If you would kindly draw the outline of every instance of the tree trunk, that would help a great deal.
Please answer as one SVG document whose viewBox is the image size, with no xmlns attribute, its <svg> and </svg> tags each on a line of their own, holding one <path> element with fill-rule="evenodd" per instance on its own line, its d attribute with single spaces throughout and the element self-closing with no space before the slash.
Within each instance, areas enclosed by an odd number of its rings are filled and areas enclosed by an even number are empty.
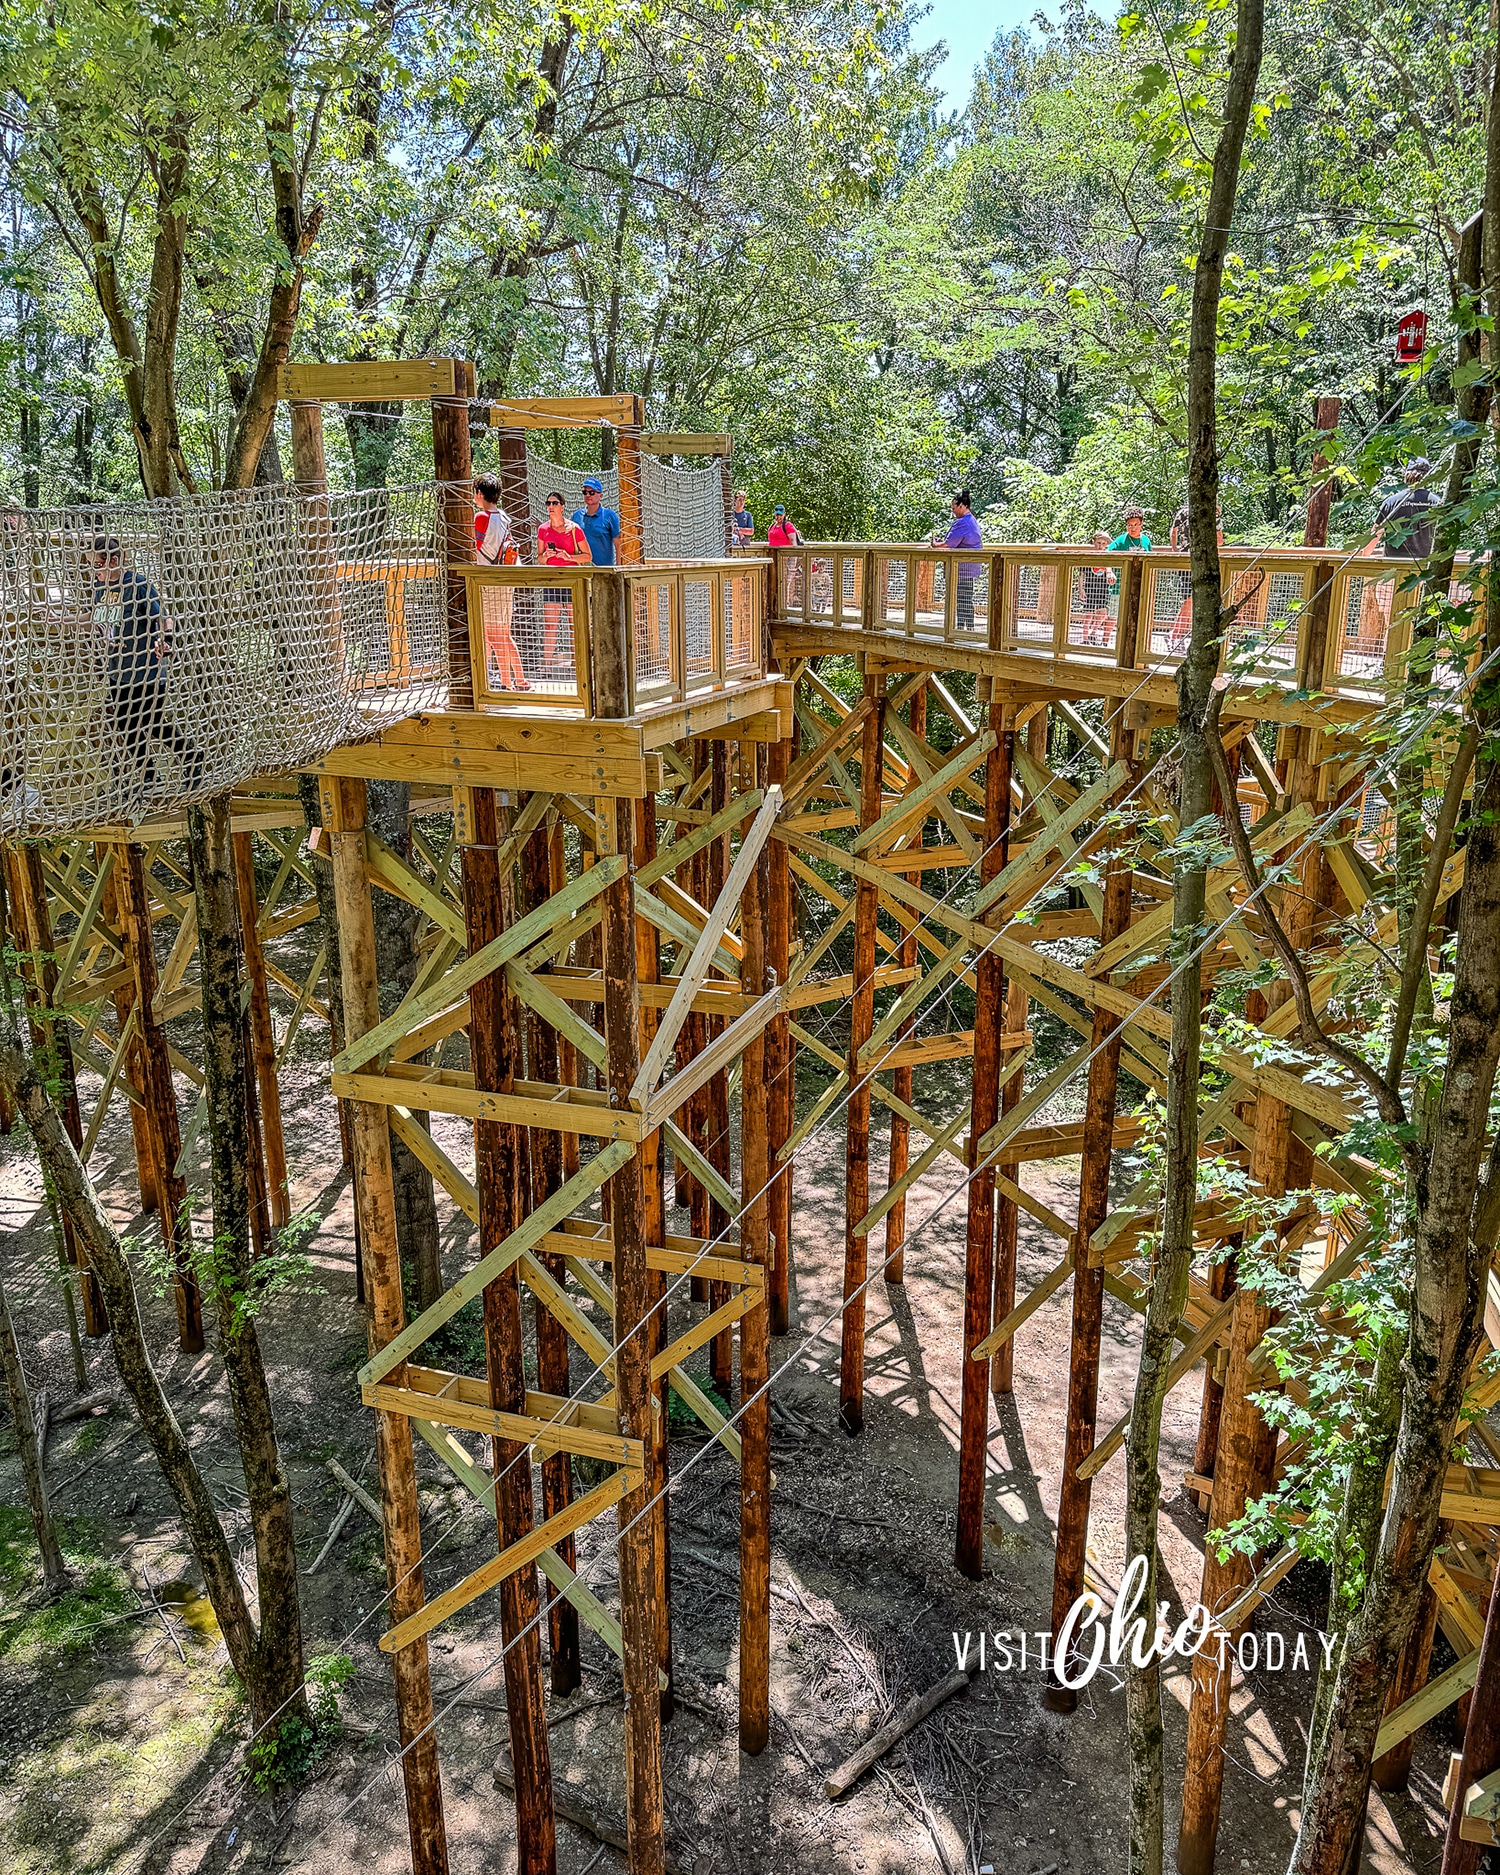
<svg viewBox="0 0 1500 1875">
<path fill-rule="evenodd" d="M 1184 846 L 1173 866 L 1173 924 L 1169 948 L 1173 969 L 1162 1240 L 1146 1313 L 1127 1447 L 1126 1555 L 1145 1558 L 1145 1645 L 1127 1666 L 1127 1723 L 1130 1753 L 1131 1816 L 1129 1865 L 1133 1875 L 1162 1875 L 1165 1819 L 1160 1662 L 1154 1647 L 1158 1573 L 1159 1449 L 1166 1379 L 1188 1290 L 1197 1192 L 1202 973 L 1197 949 L 1205 910 L 1207 845 L 1192 834 L 1213 816 L 1213 767 L 1207 738 L 1218 733 L 1210 711 L 1224 616 L 1215 518 L 1218 502 L 1216 395 L 1217 320 L 1243 150 L 1257 85 L 1263 45 L 1263 0 L 1238 0 L 1235 51 L 1205 210 L 1203 235 L 1195 270 L 1188 367 L 1188 501 L 1193 604 L 1191 639 L 1178 674 L 1178 739 L 1182 773 L 1178 819 Z"/>
<path fill-rule="evenodd" d="M 56 1600 L 70 1585 L 47 1495 L 43 1456 L 38 1441 L 31 1400 L 19 1346 L 3 1285 L 0 1283 L 0 1364 L 4 1367 L 8 1394 L 26 1491 L 41 1558 L 46 1595 L 49 1600 Z"/>
<path fill-rule="evenodd" d="M 299 1607 L 289 1482 L 281 1462 L 267 1380 L 256 1327 L 250 1205 L 245 1026 L 240 1007 L 240 927 L 227 795 L 218 795 L 202 806 L 189 809 L 188 822 L 201 960 L 205 1082 L 210 1135 L 214 1230 L 209 1284 L 217 1315 L 219 1339 L 249 1501 L 256 1555 L 260 1624 L 248 1673 L 241 1669 L 257 1726 L 288 1705 L 305 1706 Z"/>
<path fill-rule="evenodd" d="M 172 1492 L 235 1671 L 249 1687 L 255 1675 L 255 1631 L 230 1549 L 207 1486 L 198 1470 L 187 1441 L 155 1373 L 142 1329 L 130 1271 L 122 1246 L 50 1098 L 43 1078 L 24 1052 L 9 1018 L 0 1023 L 0 1077 L 8 1086 L 99 1279 L 112 1327 L 110 1344 L 121 1378 Z"/>
<path fill-rule="evenodd" d="M 1293 1875 L 1340 1875 L 1357 1851 L 1363 1828 L 1372 1752 L 1389 1683 L 1415 1625 L 1425 1574 L 1437 1537 L 1441 1496 L 1458 1415 L 1481 1332 L 1485 1284 L 1500 1226 L 1500 1137 L 1485 1151 L 1488 1115 L 1500 1046 L 1500 767 L 1493 748 L 1500 706 L 1489 684 L 1476 697 L 1471 716 L 1479 733 L 1450 1009 L 1447 1058 L 1419 1168 L 1409 1180 L 1413 1250 L 1410 1329 L 1403 1370 L 1402 1408 L 1388 1499 L 1364 1599 L 1344 1638 L 1325 1726 L 1310 1751 L 1301 1824 L 1290 1866 Z M 1480 254 L 1467 254 L 1466 276 L 1489 283 L 1489 314 L 1500 308 L 1500 65 L 1495 62 L 1488 115 L 1485 195 Z M 1500 596 L 1492 561 L 1483 571 L 1484 658 L 1500 653 Z M 1459 447 L 1448 491 L 1450 500 L 1470 493 L 1477 454 Z M 1440 522 L 1440 553 L 1431 570 L 1432 585 L 1445 580 L 1457 521 Z"/>
</svg>

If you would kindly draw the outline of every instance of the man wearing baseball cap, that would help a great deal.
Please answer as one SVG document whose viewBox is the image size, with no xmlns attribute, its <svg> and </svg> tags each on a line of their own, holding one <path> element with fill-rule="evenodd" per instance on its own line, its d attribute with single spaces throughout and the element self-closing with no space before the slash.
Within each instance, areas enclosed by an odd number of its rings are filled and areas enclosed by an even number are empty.
<svg viewBox="0 0 1500 1875">
<path fill-rule="evenodd" d="M 582 529 L 589 545 L 592 564 L 600 566 L 613 566 L 616 560 L 615 543 L 622 532 L 618 514 L 602 504 L 602 484 L 598 478 L 588 476 L 583 483 L 583 507 L 572 514 L 572 522 Z"/>
<path fill-rule="evenodd" d="M 1433 522 L 1425 516 L 1440 504 L 1440 497 L 1425 484 L 1433 466 L 1425 456 L 1408 461 L 1403 470 L 1403 488 L 1385 499 L 1378 510 L 1376 532 L 1380 550 L 1392 557 L 1421 560 L 1432 554 L 1435 532 Z"/>
</svg>

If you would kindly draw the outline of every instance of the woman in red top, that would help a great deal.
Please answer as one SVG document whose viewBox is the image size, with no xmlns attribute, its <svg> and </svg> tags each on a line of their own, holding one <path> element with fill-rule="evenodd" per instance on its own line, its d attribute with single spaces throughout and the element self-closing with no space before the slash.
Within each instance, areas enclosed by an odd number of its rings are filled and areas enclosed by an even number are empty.
<svg viewBox="0 0 1500 1875">
<path fill-rule="evenodd" d="M 583 530 L 568 519 L 561 493 L 552 490 L 547 497 L 547 522 L 537 529 L 541 565 L 561 567 L 592 564 L 592 557 Z M 554 674 L 557 635 L 560 623 L 567 621 L 570 651 L 572 636 L 572 597 L 570 588 L 544 588 L 542 593 L 544 617 L 544 675 Z"/>
</svg>

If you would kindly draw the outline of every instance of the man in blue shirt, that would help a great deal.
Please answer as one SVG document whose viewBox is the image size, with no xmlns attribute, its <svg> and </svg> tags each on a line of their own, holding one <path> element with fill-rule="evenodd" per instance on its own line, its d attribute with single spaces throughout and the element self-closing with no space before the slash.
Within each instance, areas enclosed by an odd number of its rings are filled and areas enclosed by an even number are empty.
<svg viewBox="0 0 1500 1875">
<path fill-rule="evenodd" d="M 933 545 L 979 548 L 983 544 L 979 525 L 971 510 L 971 493 L 964 487 L 952 497 L 951 509 L 954 519 L 945 536 L 933 535 Z M 982 569 L 982 563 L 962 561 L 957 564 L 955 609 L 956 627 L 960 632 L 973 633 L 975 626 L 974 603 L 974 584 Z"/>
<path fill-rule="evenodd" d="M 583 530 L 589 546 L 592 564 L 602 566 L 613 566 L 616 560 L 615 542 L 620 538 L 621 526 L 618 514 L 602 505 L 602 484 L 597 478 L 588 477 L 583 484 L 583 508 L 574 512 L 572 522 Z"/>
</svg>

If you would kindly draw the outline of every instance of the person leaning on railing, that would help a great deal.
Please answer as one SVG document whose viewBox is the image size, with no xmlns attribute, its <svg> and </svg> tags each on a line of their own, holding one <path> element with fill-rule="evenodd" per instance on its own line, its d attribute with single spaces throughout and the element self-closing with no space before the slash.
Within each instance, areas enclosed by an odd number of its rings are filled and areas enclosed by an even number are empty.
<svg viewBox="0 0 1500 1875">
<path fill-rule="evenodd" d="M 951 500 L 952 522 L 945 535 L 933 534 L 932 545 L 953 548 L 979 548 L 983 544 L 979 524 L 973 515 L 970 490 L 964 488 L 955 493 Z M 956 628 L 962 632 L 973 632 L 975 620 L 974 582 L 983 569 L 978 562 L 960 561 L 957 566 L 955 608 Z"/>
</svg>

